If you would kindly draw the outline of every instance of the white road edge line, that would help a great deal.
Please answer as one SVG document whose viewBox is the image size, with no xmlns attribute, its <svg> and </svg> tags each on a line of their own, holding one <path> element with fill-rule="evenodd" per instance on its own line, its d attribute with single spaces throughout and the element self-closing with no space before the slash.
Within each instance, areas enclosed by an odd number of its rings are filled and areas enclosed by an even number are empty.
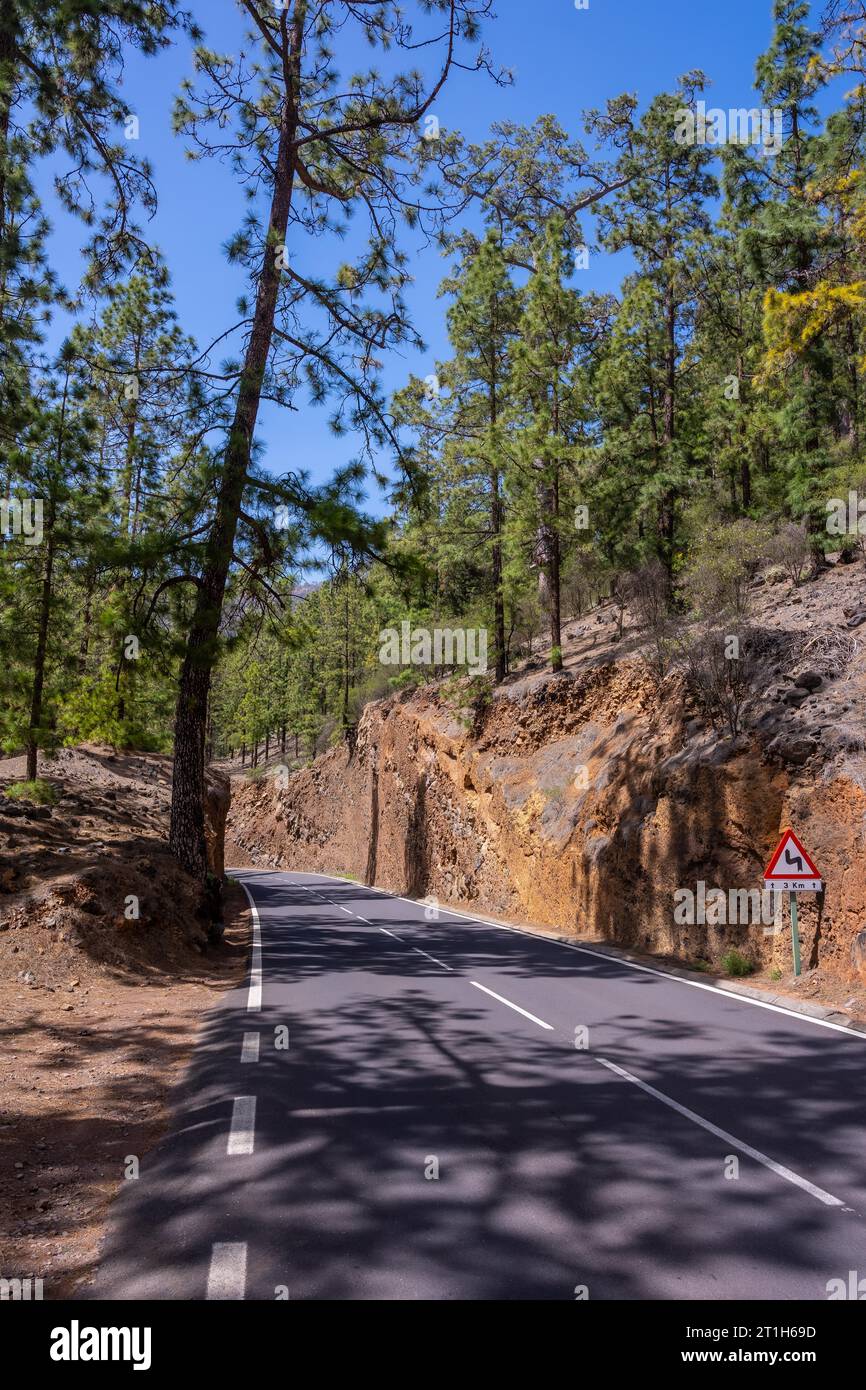
<svg viewBox="0 0 866 1390">
<path fill-rule="evenodd" d="M 260 1049 L 260 1034 L 256 1032 L 245 1032 L 243 1036 L 241 1056 L 240 1060 L 242 1064 L 255 1063 L 259 1061 Z"/>
<path fill-rule="evenodd" d="M 726 1144 L 751 1158 L 785 1180 L 793 1184 L 828 1206 L 845 1207 L 843 1201 L 773 1160 L 766 1155 L 682 1105 L 618 1065 L 599 1056 L 594 1056 L 597 1062 L 623 1079 L 637 1086 L 644 1092 L 721 1140 Z"/>
<path fill-rule="evenodd" d="M 253 925 L 252 947 L 247 1006 L 248 1011 L 260 1011 L 262 1003 L 262 955 L 260 918 L 254 900 L 250 891 L 244 883 L 240 881 L 250 905 Z"/>
<path fill-rule="evenodd" d="M 518 1005 L 498 994 L 481 984 L 475 981 L 469 981 L 472 985 L 537 1024 L 542 1028 L 549 1031 L 554 1031 L 553 1026 L 547 1023 Z"/>
<path fill-rule="evenodd" d="M 215 1243 L 212 1248 L 212 1253 L 207 1284 L 206 1299 L 210 1301 L 225 1300 L 241 1301 L 245 1299 L 247 1259 L 247 1243 Z"/>
<path fill-rule="evenodd" d="M 227 1144 L 227 1155 L 231 1156 L 248 1155 L 254 1152 L 255 1132 L 256 1096 L 242 1096 L 234 1098 L 230 1131 Z"/>
</svg>

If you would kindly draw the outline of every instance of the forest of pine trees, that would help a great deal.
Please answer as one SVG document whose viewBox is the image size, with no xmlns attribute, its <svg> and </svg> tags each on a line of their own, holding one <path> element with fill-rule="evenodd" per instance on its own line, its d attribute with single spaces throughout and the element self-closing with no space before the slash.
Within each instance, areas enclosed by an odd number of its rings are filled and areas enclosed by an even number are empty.
<svg viewBox="0 0 866 1390">
<path fill-rule="evenodd" d="M 245 51 L 225 59 L 175 0 L 4 0 L 0 24 L 0 499 L 5 499 L 0 564 L 0 727 L 5 753 L 26 753 L 28 780 L 36 782 L 52 749 L 88 740 L 175 754 L 171 847 L 188 870 L 205 873 L 202 790 L 206 758 L 305 760 L 354 730 L 365 701 L 449 672 L 381 665 L 379 632 L 403 624 L 486 628 L 490 684 L 536 653 L 560 670 L 564 624 L 608 595 L 632 607 L 652 629 L 662 670 L 675 614 L 733 621 L 740 578 L 762 558 L 804 576 L 851 538 L 827 533 L 828 501 L 866 488 L 866 87 L 866 3 L 829 4 L 821 25 L 803 0 L 768 0 L 768 49 L 756 57 L 756 106 L 783 113 L 781 148 L 678 140 L 678 113 L 708 100 L 706 76 L 692 71 L 652 98 L 617 94 L 570 132 L 547 114 L 528 126 L 495 124 L 480 145 L 424 130 L 431 107 L 458 64 L 479 84 L 508 81 L 495 65 L 490 0 L 445 0 L 409 7 L 414 33 L 394 8 L 241 0 L 250 30 Z M 123 64 L 181 41 L 194 45 L 194 73 L 176 99 L 174 128 L 194 159 L 224 158 L 236 187 L 238 233 L 226 250 L 249 284 L 242 302 L 225 310 L 232 355 L 188 336 L 173 307 L 172 269 L 146 235 L 160 176 L 124 142 Z M 261 404 L 291 412 L 323 408 L 346 445 L 346 465 L 326 484 L 272 464 L 256 443 Z M 442 262 L 441 306 L 450 352 L 388 398 L 380 368 L 396 349 L 422 346 L 406 306 L 414 238 Z M 47 254 L 51 226 L 36 191 L 49 164 L 60 217 L 82 220 L 87 240 L 79 284 L 61 284 Z M 386 70 L 335 81 L 346 22 L 389 57 Z M 630 267 L 616 295 L 585 291 L 587 260 L 621 251 Z"/>
</svg>

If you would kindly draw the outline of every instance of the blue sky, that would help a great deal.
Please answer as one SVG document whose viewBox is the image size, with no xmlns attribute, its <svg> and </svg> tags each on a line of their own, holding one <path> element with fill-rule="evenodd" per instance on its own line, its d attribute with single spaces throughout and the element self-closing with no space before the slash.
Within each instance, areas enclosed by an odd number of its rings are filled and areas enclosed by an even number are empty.
<svg viewBox="0 0 866 1390">
<path fill-rule="evenodd" d="M 728 108 L 751 104 L 756 56 L 768 46 L 772 31 L 772 0 L 729 0 L 723 5 L 702 5 L 693 0 L 589 0 L 589 9 L 578 11 L 573 0 L 498 0 L 498 18 L 487 27 L 486 40 L 496 62 L 515 71 L 515 85 L 501 90 L 482 75 L 456 75 L 434 108 L 442 124 L 481 141 L 495 119 L 530 123 L 541 113 L 553 111 L 570 135 L 580 135 L 580 113 L 623 91 L 635 91 L 642 106 L 687 70 L 701 67 L 712 81 L 707 104 Z M 181 324 L 202 346 L 232 324 L 236 297 L 244 288 L 242 276 L 226 263 L 222 247 L 241 222 L 244 204 L 227 168 L 213 161 L 190 164 L 184 157 L 184 143 L 171 132 L 171 107 L 180 82 L 192 70 L 186 41 L 159 57 L 130 64 L 125 86 L 129 109 L 139 115 L 141 136 L 137 149 L 153 163 L 161 206 L 148 231 L 168 261 Z M 267 465 L 274 470 L 308 468 L 314 479 L 323 479 L 354 453 L 351 439 L 335 440 L 327 428 L 326 411 L 303 405 L 297 413 L 265 411 L 259 425 Z M 443 303 L 435 293 L 448 266 L 434 249 L 414 258 L 415 283 L 408 298 L 413 316 L 429 350 L 423 354 L 389 360 L 384 377 L 389 390 L 402 385 L 411 371 L 425 376 L 438 356 L 447 355 Z M 55 222 L 50 255 L 62 282 L 72 290 L 80 275 L 81 228 L 53 209 L 46 189 L 46 200 Z M 238 28 L 236 0 L 187 0 L 214 48 L 229 48 Z M 616 291 L 625 267 L 621 258 L 599 255 L 580 277 L 581 288 Z M 371 510 L 380 511 L 382 505 L 371 497 Z M 370 60 L 359 54 L 359 67 Z"/>
</svg>

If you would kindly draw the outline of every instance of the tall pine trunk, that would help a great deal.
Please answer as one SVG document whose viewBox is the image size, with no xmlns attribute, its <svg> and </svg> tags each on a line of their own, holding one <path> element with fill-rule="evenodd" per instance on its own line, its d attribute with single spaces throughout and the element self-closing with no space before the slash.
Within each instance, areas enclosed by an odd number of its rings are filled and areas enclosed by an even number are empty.
<svg viewBox="0 0 866 1390">
<path fill-rule="evenodd" d="M 36 781 L 39 742 L 38 733 L 42 718 L 45 670 L 48 642 L 48 636 L 53 588 L 54 550 L 53 525 L 49 524 L 47 549 L 39 602 L 36 651 L 34 657 L 28 736 L 26 748 L 26 777 L 28 781 Z"/>
<path fill-rule="evenodd" d="M 665 380 L 663 409 L 665 457 L 667 468 L 671 467 L 671 447 L 675 439 L 676 425 L 676 305 L 673 293 L 669 290 L 667 295 L 666 316 Z M 670 579 L 673 572 L 673 556 L 676 520 L 676 490 L 669 486 L 664 489 L 659 500 L 657 523 L 657 532 L 660 557 Z"/>
<path fill-rule="evenodd" d="M 237 527 L 249 468 L 263 381 L 271 348 L 281 271 L 278 267 L 277 248 L 285 243 L 293 186 L 292 148 L 297 117 L 288 93 L 283 106 L 268 231 L 259 280 L 251 331 L 245 355 L 234 419 L 229 437 L 203 569 L 199 581 L 180 679 L 175 725 L 174 764 L 169 845 L 181 865 L 203 881 L 208 874 L 204 822 L 204 765 L 206 717 L 212 670 L 217 656 L 220 622 Z M 299 34 L 294 58 L 299 63 Z"/>
<path fill-rule="evenodd" d="M 350 612 L 349 581 L 347 576 L 344 587 L 344 611 L 342 665 L 342 693 L 341 726 L 344 735 L 348 732 L 349 724 L 350 663 L 349 658 L 350 630 Z"/>
<path fill-rule="evenodd" d="M 506 649 L 503 581 L 503 552 L 502 547 L 503 513 L 500 472 L 495 465 L 491 472 L 491 529 L 493 538 L 492 557 L 494 605 L 495 680 L 498 685 L 506 678 Z M 497 385 L 493 379 L 490 396 L 490 424 L 494 432 L 498 421 Z"/>
<path fill-rule="evenodd" d="M 26 779 L 32 782 L 37 776 L 39 732 L 42 723 L 45 671 L 52 600 L 56 538 L 55 528 L 56 514 L 56 499 L 52 496 L 49 502 L 47 521 L 47 542 L 45 564 L 40 592 L 37 625 L 37 641 L 34 659 L 26 756 Z M 57 437 L 56 458 L 57 475 L 61 476 L 65 445 L 65 428 L 69 381 L 68 369 L 63 388 Z"/>
<path fill-rule="evenodd" d="M 492 550 L 492 560 L 494 595 L 494 636 L 495 658 L 495 680 L 498 685 L 503 681 L 507 673 L 504 596 L 503 591 L 503 569 L 501 504 L 499 496 L 499 479 L 497 473 L 493 478 L 494 490 L 493 521 L 494 540 Z"/>
<path fill-rule="evenodd" d="M 535 561 L 539 570 L 539 596 L 543 606 L 547 607 L 548 613 L 552 671 L 558 674 L 563 668 L 561 649 L 561 577 L 559 519 L 559 494 L 558 479 L 541 478 L 538 483 L 537 500 L 539 523 L 536 535 Z M 539 458 L 535 463 L 535 469 L 544 471 L 544 463 Z"/>
<path fill-rule="evenodd" d="M 85 593 L 82 623 L 82 633 L 79 646 L 78 663 L 78 671 L 81 676 L 86 675 L 92 623 L 93 596 L 95 587 L 95 577 L 92 569 L 88 569 L 85 581 Z"/>
<path fill-rule="evenodd" d="M 557 673 L 563 671 L 561 623 L 561 552 L 559 526 L 559 485 L 557 477 L 551 486 L 553 525 L 550 529 L 550 558 L 549 563 L 550 605 L 550 629 L 552 654 L 551 663 L 553 672 Z"/>
</svg>

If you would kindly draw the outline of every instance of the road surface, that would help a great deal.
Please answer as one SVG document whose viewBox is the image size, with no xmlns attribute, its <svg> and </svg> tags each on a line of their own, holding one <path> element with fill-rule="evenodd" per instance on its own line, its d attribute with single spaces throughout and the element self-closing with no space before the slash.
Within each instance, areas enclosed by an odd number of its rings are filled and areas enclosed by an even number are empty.
<svg viewBox="0 0 866 1390">
<path fill-rule="evenodd" d="M 866 1038 L 607 956 L 443 911 L 432 922 L 421 905 L 342 880 L 310 874 L 237 870 L 257 910 L 250 978 L 214 1009 L 178 1093 L 170 1132 L 115 1202 L 102 1264 L 90 1297 L 121 1299 L 827 1299 L 829 1281 L 866 1277 Z"/>
</svg>

